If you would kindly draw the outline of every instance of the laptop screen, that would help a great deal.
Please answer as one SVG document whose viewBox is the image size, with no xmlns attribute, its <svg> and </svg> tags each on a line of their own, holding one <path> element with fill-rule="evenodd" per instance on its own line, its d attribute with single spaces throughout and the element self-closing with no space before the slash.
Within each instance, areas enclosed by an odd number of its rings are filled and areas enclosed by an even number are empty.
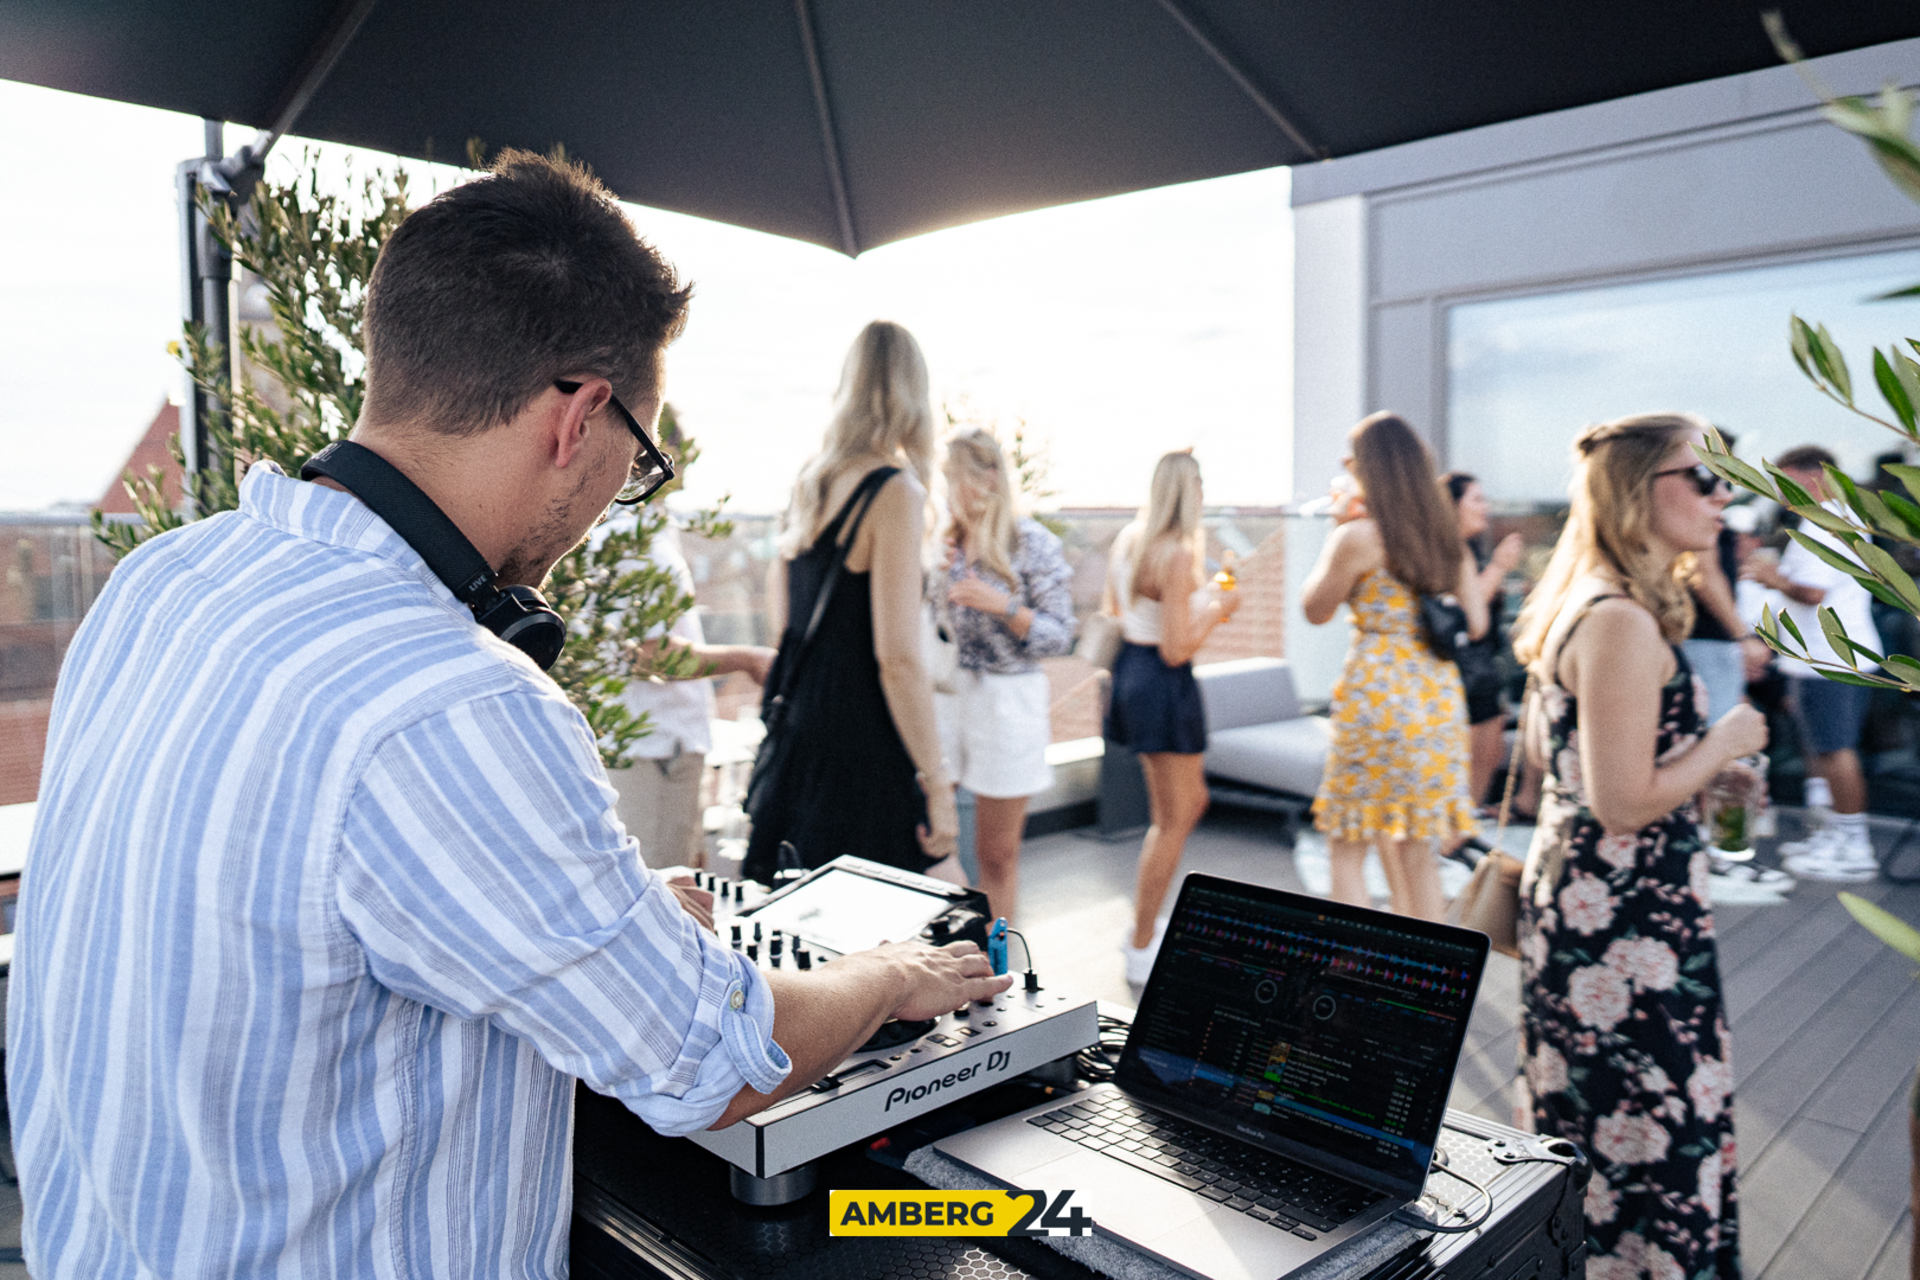
<svg viewBox="0 0 1920 1280">
<path fill-rule="evenodd" d="M 1119 1082 L 1140 1097 L 1284 1153 L 1313 1159 L 1352 1178 L 1397 1189 L 1418 1189 L 1428 1170 L 1488 948 L 1483 934 L 1194 874 L 1185 883 L 1120 1063 Z"/>
</svg>

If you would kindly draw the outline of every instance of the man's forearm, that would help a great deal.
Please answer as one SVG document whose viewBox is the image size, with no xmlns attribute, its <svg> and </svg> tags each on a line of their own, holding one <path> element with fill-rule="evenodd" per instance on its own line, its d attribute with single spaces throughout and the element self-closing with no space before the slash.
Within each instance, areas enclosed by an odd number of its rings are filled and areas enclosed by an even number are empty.
<svg viewBox="0 0 1920 1280">
<path fill-rule="evenodd" d="M 789 1076 L 770 1094 L 763 1094 L 749 1086 L 743 1087 L 711 1128 L 724 1128 L 814 1083 L 865 1042 L 900 1003 L 904 978 L 898 969 L 863 954 L 844 958 L 807 973 L 763 970 L 774 995 L 775 1019 L 773 1037 L 793 1062 Z"/>
</svg>

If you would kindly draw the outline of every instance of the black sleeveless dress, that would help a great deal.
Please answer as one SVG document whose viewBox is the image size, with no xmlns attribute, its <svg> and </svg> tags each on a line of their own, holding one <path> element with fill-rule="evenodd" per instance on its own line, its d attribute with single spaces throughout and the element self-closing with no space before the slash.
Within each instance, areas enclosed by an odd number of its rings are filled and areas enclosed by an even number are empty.
<svg viewBox="0 0 1920 1280">
<path fill-rule="evenodd" d="M 1586 1148 L 1594 1167 L 1585 1199 L 1590 1276 L 1737 1280 L 1740 1275 L 1731 1060 L 1709 897 L 1709 863 L 1691 801 L 1635 832 L 1608 836 L 1588 807 L 1578 745 L 1578 702 L 1555 680 L 1541 689 L 1550 753 L 1536 840 L 1558 845 L 1564 859 L 1548 907 L 1522 894 L 1520 926 L 1523 1030 L 1518 1109 L 1539 1133 L 1566 1137 Z M 1705 694 L 1677 646 L 1675 675 L 1661 690 L 1656 756 L 1663 762 L 1688 750 L 1705 730 Z"/>
<path fill-rule="evenodd" d="M 869 473 L 811 547 L 788 563 L 787 625 L 766 688 L 785 691 L 786 730 L 793 736 L 780 772 L 756 805 L 743 875 L 770 883 L 783 841 L 791 843 L 805 868 L 814 868 L 846 853 L 917 872 L 934 863 L 922 851 L 915 831 L 927 821 L 927 809 L 914 764 L 897 729 L 882 690 L 872 627 L 871 575 L 843 569 L 814 636 L 796 667 L 800 644 L 822 586 L 839 553 L 838 544 L 852 510 L 899 472 L 886 466 Z"/>
</svg>

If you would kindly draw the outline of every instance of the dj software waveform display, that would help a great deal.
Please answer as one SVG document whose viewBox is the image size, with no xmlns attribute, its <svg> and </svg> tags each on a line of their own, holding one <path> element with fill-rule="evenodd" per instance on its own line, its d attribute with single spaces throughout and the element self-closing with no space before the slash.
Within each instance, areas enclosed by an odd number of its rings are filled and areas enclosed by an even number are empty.
<svg viewBox="0 0 1920 1280">
<path fill-rule="evenodd" d="M 1150 1077 L 1149 1092 L 1194 1109 L 1416 1184 L 1424 1175 L 1444 1111 L 1454 1065 L 1477 985 L 1481 955 L 1469 947 L 1191 886 L 1185 910 L 1176 912 L 1131 1047 Z"/>
</svg>

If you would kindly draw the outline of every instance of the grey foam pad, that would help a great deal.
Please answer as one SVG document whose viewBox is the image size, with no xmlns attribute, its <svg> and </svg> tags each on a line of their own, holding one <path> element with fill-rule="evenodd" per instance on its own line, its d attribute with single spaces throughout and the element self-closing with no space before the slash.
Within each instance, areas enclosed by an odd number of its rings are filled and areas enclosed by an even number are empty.
<svg viewBox="0 0 1920 1280">
<path fill-rule="evenodd" d="M 1343 1243 L 1291 1280 L 1344 1280 L 1365 1275 L 1427 1233 L 1391 1219 Z M 1191 1280 L 1185 1274 L 1144 1253 L 1101 1235 L 1043 1237 L 1042 1242 L 1065 1256 L 1113 1280 Z M 998 1185 L 927 1145 L 913 1152 L 904 1163 L 907 1171 L 932 1187 L 944 1190 L 993 1190 Z"/>
</svg>

